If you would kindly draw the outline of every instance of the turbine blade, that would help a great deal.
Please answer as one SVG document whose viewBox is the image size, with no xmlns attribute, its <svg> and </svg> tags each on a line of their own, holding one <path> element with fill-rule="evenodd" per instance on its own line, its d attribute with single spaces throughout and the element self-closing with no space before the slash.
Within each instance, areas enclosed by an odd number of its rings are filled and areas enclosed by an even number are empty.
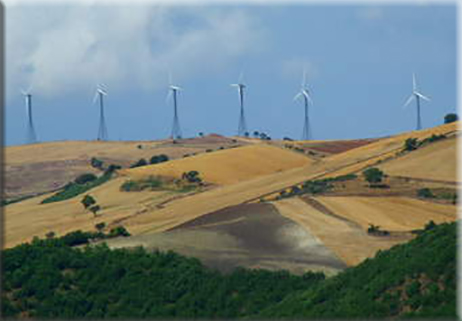
<svg viewBox="0 0 462 321">
<path fill-rule="evenodd" d="M 305 95 L 307 98 L 310 104 L 313 105 L 313 101 L 310 95 L 307 91 L 305 91 Z"/>
<path fill-rule="evenodd" d="M 229 86 L 235 87 L 239 87 L 239 85 L 237 84 L 232 84 Z"/>
<path fill-rule="evenodd" d="M 414 97 L 413 93 L 408 99 L 404 105 L 402 106 L 404 107 L 408 106 L 414 98 Z"/>
<path fill-rule="evenodd" d="M 430 98 L 426 96 L 425 96 L 422 94 L 418 92 L 415 92 L 416 95 L 423 99 L 427 101 L 430 101 Z"/>
<path fill-rule="evenodd" d="M 168 72 L 168 77 L 169 85 L 172 85 L 173 84 L 172 75 L 171 71 Z"/>
<path fill-rule="evenodd" d="M 242 83 L 244 78 L 244 74 L 243 71 L 241 71 L 238 79 L 238 83 L 242 84 L 240 83 Z"/>
<path fill-rule="evenodd" d="M 168 103 L 172 95 L 172 91 L 170 90 L 169 89 L 165 100 L 166 102 L 167 103 Z"/>
<path fill-rule="evenodd" d="M 301 85 L 303 89 L 306 85 L 306 66 L 304 64 L 303 70 L 303 74 L 302 83 Z"/>
<path fill-rule="evenodd" d="M 300 98 L 303 94 L 300 92 L 294 96 L 293 100 L 295 101 Z"/>
<path fill-rule="evenodd" d="M 95 104 L 97 102 L 98 96 L 98 90 L 97 93 L 96 91 L 93 99 L 93 102 L 91 103 Z"/>
<path fill-rule="evenodd" d="M 413 73 L 413 91 L 417 91 L 417 87 L 415 73 Z"/>
</svg>

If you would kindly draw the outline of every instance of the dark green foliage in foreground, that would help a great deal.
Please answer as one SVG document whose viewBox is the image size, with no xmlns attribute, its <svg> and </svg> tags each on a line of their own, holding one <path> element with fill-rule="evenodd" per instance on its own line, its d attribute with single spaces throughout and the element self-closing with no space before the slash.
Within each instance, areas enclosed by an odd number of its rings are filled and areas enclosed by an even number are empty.
<svg viewBox="0 0 462 321">
<path fill-rule="evenodd" d="M 84 184 L 78 184 L 74 182 L 68 183 L 62 190 L 51 196 L 43 200 L 42 203 L 43 204 L 61 201 L 69 199 L 86 192 L 89 190 L 106 182 L 112 177 L 112 172 L 106 172 L 95 180 L 88 182 Z"/>
<path fill-rule="evenodd" d="M 238 269 L 226 276 L 206 268 L 196 259 L 183 257 L 172 252 L 163 253 L 159 252 L 149 253 L 141 248 L 133 250 L 110 250 L 104 245 L 76 249 L 69 246 L 88 243 L 88 239 L 99 234 L 78 231 L 61 238 L 38 240 L 3 251 L 2 296 L 2 314 L 8 317 L 20 315 L 39 318 L 110 317 L 134 318 L 138 317 L 221 318 L 250 317 L 267 318 L 281 317 L 298 318 L 352 318 L 411 317 L 439 319 L 445 317 L 456 319 L 456 223 L 438 225 L 430 224 L 413 241 L 379 253 L 374 257 L 329 279 L 318 273 L 307 273 L 302 276 L 295 276 L 283 271 L 278 272 Z"/>
<path fill-rule="evenodd" d="M 458 115 L 454 113 L 450 113 L 446 115 L 445 114 L 444 121 L 445 124 L 454 122 L 458 120 Z"/>
<path fill-rule="evenodd" d="M 260 313 L 258 317 L 331 318 L 365 318 L 369 319 L 385 317 L 412 317 L 438 319 L 445 317 L 456 319 L 456 223 L 433 226 L 420 234 L 417 238 L 408 243 L 396 246 L 387 251 L 381 251 L 372 259 L 368 259 L 356 267 L 350 268 L 336 276 L 316 285 L 310 289 L 292 294 L 279 304 L 268 308 Z"/>
<path fill-rule="evenodd" d="M 38 240 L 3 251 L 3 269 L 2 313 L 8 317 L 22 315 L 39 318 L 54 317 L 67 318 L 86 317 L 90 318 L 113 317 L 178 317 L 183 318 L 204 317 L 214 317 L 227 318 L 253 315 L 265 308 L 276 304 L 292 292 L 307 289 L 323 280 L 323 273 L 308 273 L 302 276 L 295 276 L 286 272 L 252 271 L 240 269 L 226 276 L 206 268 L 196 259 L 183 257 L 172 252 L 162 253 L 149 253 L 140 248 L 133 250 L 110 250 L 104 245 L 76 249 L 68 246 L 80 244 L 85 240 L 85 233 L 80 232 L 62 239 Z"/>
</svg>

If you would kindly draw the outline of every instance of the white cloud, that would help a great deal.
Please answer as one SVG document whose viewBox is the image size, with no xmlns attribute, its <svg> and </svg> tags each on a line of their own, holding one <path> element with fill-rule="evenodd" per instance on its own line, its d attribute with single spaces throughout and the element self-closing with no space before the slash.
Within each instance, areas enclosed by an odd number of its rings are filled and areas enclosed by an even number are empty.
<svg viewBox="0 0 462 321">
<path fill-rule="evenodd" d="M 185 79 L 199 73 L 214 72 L 240 56 L 257 52 L 265 42 L 265 34 L 257 21 L 242 9 L 227 7 L 214 8 L 197 6 L 184 7 L 166 6 L 75 6 L 71 7 L 42 5 L 41 7 L 15 6 L 8 10 L 6 20 L 6 69 L 7 96 L 16 95 L 21 87 L 26 88 L 31 85 L 36 94 L 48 97 L 77 93 L 82 90 L 89 91 L 97 82 L 104 82 L 111 89 L 123 90 L 138 87 L 152 90 L 166 85 L 168 70 L 172 69 L 175 79 Z"/>
</svg>

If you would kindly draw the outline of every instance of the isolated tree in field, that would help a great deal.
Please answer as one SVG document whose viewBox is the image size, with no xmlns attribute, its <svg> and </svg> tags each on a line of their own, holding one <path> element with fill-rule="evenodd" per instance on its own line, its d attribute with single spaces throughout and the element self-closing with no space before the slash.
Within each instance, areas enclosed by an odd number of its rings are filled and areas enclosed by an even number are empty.
<svg viewBox="0 0 462 321">
<path fill-rule="evenodd" d="M 85 195 L 81 201 L 85 209 L 86 209 L 95 204 L 96 204 L 96 200 L 90 195 Z"/>
<path fill-rule="evenodd" d="M 101 207 L 99 205 L 95 205 L 89 208 L 89 209 L 93 214 L 95 218 L 97 216 L 97 212 L 101 210 Z"/>
<path fill-rule="evenodd" d="M 95 227 L 100 233 L 106 226 L 107 225 L 103 222 L 96 224 Z"/>
<path fill-rule="evenodd" d="M 444 123 L 446 124 L 454 122 L 458 120 L 458 115 L 454 113 L 451 113 L 447 114 L 444 118 Z"/>
<path fill-rule="evenodd" d="M 364 178 L 371 184 L 378 183 L 382 181 L 384 174 L 380 169 L 376 168 L 370 168 L 366 170 L 363 173 Z"/>
</svg>

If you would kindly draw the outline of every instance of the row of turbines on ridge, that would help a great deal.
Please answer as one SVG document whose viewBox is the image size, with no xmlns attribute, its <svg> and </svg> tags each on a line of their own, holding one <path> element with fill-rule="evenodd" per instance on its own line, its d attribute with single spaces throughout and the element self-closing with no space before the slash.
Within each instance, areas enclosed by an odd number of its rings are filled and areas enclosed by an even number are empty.
<svg viewBox="0 0 462 321">
<path fill-rule="evenodd" d="M 311 132 L 309 118 L 309 105 L 313 105 L 311 94 L 306 83 L 306 74 L 304 71 L 300 91 L 295 95 L 294 100 L 303 99 L 304 105 L 304 122 L 301 140 L 307 140 L 311 139 Z M 105 120 L 104 105 L 104 97 L 108 95 L 106 88 L 101 84 L 97 86 L 93 102 L 94 105 L 98 100 L 100 113 L 97 140 L 102 141 L 108 140 L 108 133 Z M 178 93 L 184 89 L 173 84 L 170 77 L 169 93 L 167 98 L 173 97 L 173 121 L 170 139 L 182 139 L 182 134 L 179 120 L 178 107 Z M 238 136 L 248 136 L 247 126 L 245 118 L 244 99 L 246 86 L 243 81 L 243 77 L 241 73 L 238 83 L 230 85 L 237 88 L 239 97 L 240 108 L 238 128 L 237 132 Z M 26 142 L 29 144 L 37 143 L 38 141 L 33 121 L 32 104 L 32 95 L 29 91 L 21 91 L 25 98 L 26 108 L 28 117 L 27 122 L 27 135 Z M 430 102 L 430 98 L 424 95 L 418 90 L 415 74 L 413 74 L 413 89 L 412 93 L 403 106 L 408 106 L 414 100 L 416 101 L 417 117 L 417 122 L 416 129 L 420 130 L 422 127 L 420 105 L 422 99 Z"/>
</svg>

